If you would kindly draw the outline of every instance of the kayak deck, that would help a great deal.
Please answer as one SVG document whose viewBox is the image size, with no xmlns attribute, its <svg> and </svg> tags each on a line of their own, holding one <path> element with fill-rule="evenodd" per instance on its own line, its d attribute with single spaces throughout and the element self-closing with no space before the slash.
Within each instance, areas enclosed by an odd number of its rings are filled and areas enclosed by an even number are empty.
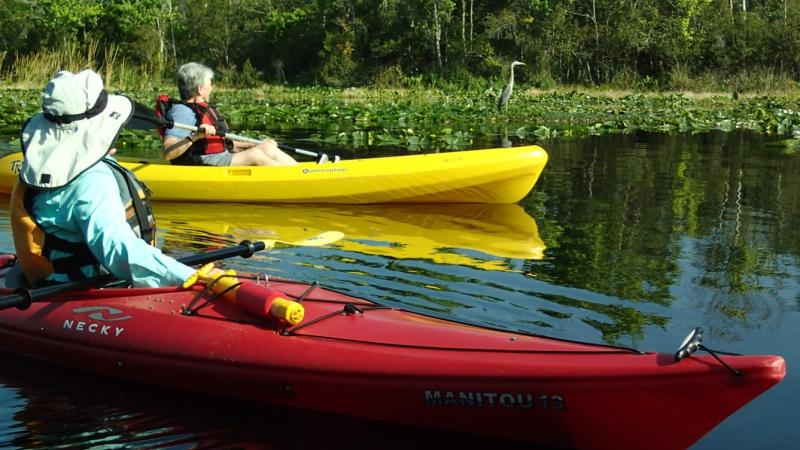
<svg viewBox="0 0 800 450">
<path fill-rule="evenodd" d="M 469 433 L 480 433 L 556 447 L 597 448 L 686 448 L 729 415 L 781 380 L 785 373 L 784 360 L 776 356 L 723 356 L 726 362 L 744 374 L 737 377 L 708 355 L 696 355 L 676 363 L 669 354 L 643 353 L 629 349 L 565 341 L 462 324 L 392 308 L 305 283 L 271 279 L 269 287 L 302 301 L 307 315 L 301 323 L 290 328 L 244 312 L 233 301 L 197 299 L 198 290 L 160 289 L 107 289 L 76 292 L 52 301 L 33 304 L 28 310 L 0 310 L 0 345 L 8 350 L 117 377 L 288 406 Z"/>
<path fill-rule="evenodd" d="M 236 167 L 178 166 L 140 162 L 121 162 L 150 187 L 156 200 L 204 202 L 323 203 L 358 204 L 387 203 L 514 203 L 522 199 L 533 188 L 547 161 L 547 153 L 539 146 L 520 147 L 347 160 L 327 164 L 303 163 L 289 167 Z M 0 159 L 0 192 L 9 193 L 17 179 L 22 162 L 22 153 L 13 153 Z"/>
</svg>

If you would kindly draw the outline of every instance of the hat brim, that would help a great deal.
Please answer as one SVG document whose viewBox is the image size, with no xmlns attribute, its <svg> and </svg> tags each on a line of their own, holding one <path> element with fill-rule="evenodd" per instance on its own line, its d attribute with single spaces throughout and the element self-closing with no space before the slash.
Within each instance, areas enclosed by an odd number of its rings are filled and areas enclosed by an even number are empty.
<svg viewBox="0 0 800 450">
<path fill-rule="evenodd" d="M 51 122 L 40 113 L 32 117 L 25 126 L 22 135 L 22 147 L 24 159 L 19 178 L 24 184 L 41 189 L 53 189 L 65 186 L 98 162 L 109 152 L 121 129 L 131 118 L 133 111 L 133 101 L 123 95 L 109 95 L 106 108 L 96 116 L 61 125 Z"/>
</svg>

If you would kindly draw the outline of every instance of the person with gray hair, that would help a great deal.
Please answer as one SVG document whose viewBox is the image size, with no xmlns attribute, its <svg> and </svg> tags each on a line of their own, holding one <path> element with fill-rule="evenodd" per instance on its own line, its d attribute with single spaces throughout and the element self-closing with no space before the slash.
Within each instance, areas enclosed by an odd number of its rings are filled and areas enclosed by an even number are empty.
<svg viewBox="0 0 800 450">
<path fill-rule="evenodd" d="M 166 118 L 176 123 L 193 124 L 199 129 L 194 132 L 178 128 L 165 129 L 162 149 L 164 155 L 172 164 L 185 165 L 238 166 L 285 166 L 298 164 L 293 158 L 279 149 L 276 142 L 269 138 L 257 144 L 226 139 L 224 135 L 229 129 L 223 117 L 210 102 L 214 72 L 205 65 L 193 61 L 181 66 L 177 72 L 177 85 L 181 98 L 179 102 L 173 101 L 166 112 Z"/>
<path fill-rule="evenodd" d="M 186 100 L 190 98 L 195 94 L 195 90 L 200 86 L 204 86 L 210 84 L 215 73 L 209 68 L 199 63 L 189 62 L 180 67 L 177 73 L 177 80 L 178 90 L 182 100 Z"/>
</svg>

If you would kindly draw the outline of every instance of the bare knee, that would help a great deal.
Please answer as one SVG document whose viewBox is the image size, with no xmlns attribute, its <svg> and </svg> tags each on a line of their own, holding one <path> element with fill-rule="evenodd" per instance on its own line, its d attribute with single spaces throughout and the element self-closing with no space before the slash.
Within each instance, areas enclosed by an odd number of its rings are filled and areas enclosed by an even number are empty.
<svg viewBox="0 0 800 450">
<path fill-rule="evenodd" d="M 258 149 L 264 156 L 270 160 L 272 165 L 293 165 L 297 164 L 293 158 L 280 149 L 274 140 L 267 140 L 252 148 L 254 149 Z"/>
<path fill-rule="evenodd" d="M 251 148 L 260 152 L 265 156 L 269 158 L 274 158 L 277 152 L 280 151 L 275 141 L 273 140 L 269 140 L 261 143 Z"/>
<path fill-rule="evenodd" d="M 271 165 L 269 159 L 259 150 L 255 147 L 232 154 L 231 165 L 234 166 L 251 166 L 253 165 L 258 166 Z"/>
</svg>

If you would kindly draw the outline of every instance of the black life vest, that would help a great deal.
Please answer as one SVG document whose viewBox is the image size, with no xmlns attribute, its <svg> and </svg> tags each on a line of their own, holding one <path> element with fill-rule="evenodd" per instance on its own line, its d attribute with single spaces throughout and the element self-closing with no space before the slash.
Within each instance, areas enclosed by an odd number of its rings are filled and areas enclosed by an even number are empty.
<svg viewBox="0 0 800 450">
<path fill-rule="evenodd" d="M 230 130 L 224 118 L 213 105 L 206 103 L 190 103 L 171 99 L 168 95 L 162 95 L 157 98 L 155 112 L 158 117 L 166 119 L 168 112 L 174 105 L 179 104 L 189 107 L 195 113 L 195 127 L 205 123 L 214 126 L 217 131 L 216 135 L 207 137 L 194 142 L 192 146 L 180 156 L 169 161 L 173 165 L 204 165 L 200 156 L 225 152 L 233 150 L 233 142 L 224 138 L 223 135 Z M 165 136 L 166 130 L 164 126 L 159 126 L 158 131 L 162 138 Z"/>
<path fill-rule="evenodd" d="M 18 182 L 13 189 L 11 200 L 11 224 L 16 252 L 25 277 L 31 285 L 35 285 L 54 273 L 64 274 L 72 281 L 87 278 L 81 268 L 100 265 L 85 242 L 73 242 L 45 233 L 30 214 L 34 199 L 41 191 Z M 151 245 L 155 245 L 156 227 L 150 200 L 151 192 L 144 183 L 138 180 L 132 172 L 110 159 L 102 159 L 110 168 L 119 187 L 120 197 L 124 206 L 127 222 L 136 235 Z M 54 249 L 64 254 L 56 258 L 51 258 Z"/>
</svg>

